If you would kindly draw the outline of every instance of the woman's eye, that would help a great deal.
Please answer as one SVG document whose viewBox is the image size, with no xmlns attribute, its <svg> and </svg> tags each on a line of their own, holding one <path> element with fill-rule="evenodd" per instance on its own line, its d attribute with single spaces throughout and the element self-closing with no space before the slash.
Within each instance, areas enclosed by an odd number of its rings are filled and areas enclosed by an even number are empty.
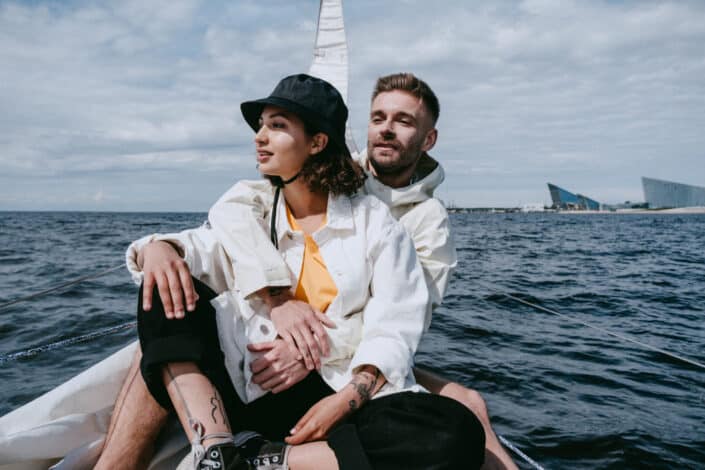
<svg viewBox="0 0 705 470">
<path fill-rule="evenodd" d="M 271 127 L 275 129 L 280 129 L 285 127 L 285 124 L 282 122 L 272 122 Z"/>
</svg>

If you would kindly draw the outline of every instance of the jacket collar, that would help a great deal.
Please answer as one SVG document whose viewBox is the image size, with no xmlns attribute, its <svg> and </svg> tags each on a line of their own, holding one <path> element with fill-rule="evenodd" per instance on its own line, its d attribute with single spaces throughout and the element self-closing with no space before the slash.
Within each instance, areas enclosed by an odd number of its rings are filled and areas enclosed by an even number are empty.
<svg viewBox="0 0 705 470">
<path fill-rule="evenodd" d="M 326 225 L 320 230 L 354 230 L 353 210 L 350 197 L 342 195 L 337 197 L 329 193 L 326 214 Z M 278 241 L 281 245 L 283 238 L 290 234 L 295 233 L 290 226 L 286 216 L 286 204 L 282 193 L 278 202 L 275 223 Z"/>
<path fill-rule="evenodd" d="M 417 181 L 401 188 L 393 188 L 386 185 L 375 178 L 370 171 L 370 165 L 366 150 L 358 156 L 358 161 L 368 175 L 365 185 L 366 192 L 375 196 L 392 208 L 403 205 L 418 203 L 422 202 L 433 197 L 434 190 L 443 182 L 445 176 L 442 166 L 433 158 L 426 153 L 422 158 L 420 165 L 430 170 L 427 174 L 423 174 Z"/>
</svg>

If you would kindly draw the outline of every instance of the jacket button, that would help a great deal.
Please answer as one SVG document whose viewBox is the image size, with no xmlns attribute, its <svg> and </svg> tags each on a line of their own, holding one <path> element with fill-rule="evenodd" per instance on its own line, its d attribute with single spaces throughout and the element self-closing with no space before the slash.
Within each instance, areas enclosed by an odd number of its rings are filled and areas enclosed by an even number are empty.
<svg viewBox="0 0 705 470">
<path fill-rule="evenodd" d="M 262 324 L 261 326 L 260 324 L 260 329 L 261 333 L 265 334 L 265 335 L 269 333 L 269 329 L 266 325 Z"/>
</svg>

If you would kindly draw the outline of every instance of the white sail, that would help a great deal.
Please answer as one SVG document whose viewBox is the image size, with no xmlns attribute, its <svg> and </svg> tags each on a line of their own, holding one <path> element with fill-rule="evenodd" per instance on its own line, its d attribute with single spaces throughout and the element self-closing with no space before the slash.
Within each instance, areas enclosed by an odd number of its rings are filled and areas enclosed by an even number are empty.
<svg viewBox="0 0 705 470">
<path fill-rule="evenodd" d="M 347 105 L 348 95 L 348 51 L 346 35 L 344 25 L 342 0 L 321 0 L 314 48 L 313 61 L 309 70 L 309 74 L 323 79 L 334 85 L 338 89 Z M 346 140 L 351 152 L 358 153 L 348 122 L 346 129 Z"/>
</svg>

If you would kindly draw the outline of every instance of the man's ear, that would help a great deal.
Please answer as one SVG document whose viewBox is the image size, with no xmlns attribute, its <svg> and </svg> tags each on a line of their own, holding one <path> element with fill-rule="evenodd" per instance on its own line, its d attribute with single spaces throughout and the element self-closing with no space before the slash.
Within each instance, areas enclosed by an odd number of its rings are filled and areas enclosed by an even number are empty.
<svg viewBox="0 0 705 470">
<path fill-rule="evenodd" d="M 328 137 L 325 133 L 319 132 L 313 136 L 311 144 L 310 154 L 315 155 L 321 152 L 327 145 L 328 141 Z"/>
<path fill-rule="evenodd" d="M 432 128 L 426 135 L 422 147 L 422 151 L 427 152 L 433 148 L 437 140 L 438 132 L 436 128 Z"/>
</svg>

